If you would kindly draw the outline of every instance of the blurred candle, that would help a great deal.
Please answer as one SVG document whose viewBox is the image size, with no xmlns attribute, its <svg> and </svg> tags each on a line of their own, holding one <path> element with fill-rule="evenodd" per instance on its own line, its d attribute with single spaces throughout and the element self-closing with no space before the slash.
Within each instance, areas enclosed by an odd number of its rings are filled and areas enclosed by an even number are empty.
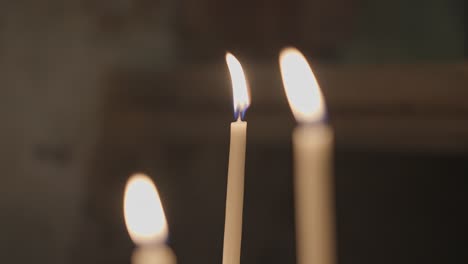
<svg viewBox="0 0 468 264">
<path fill-rule="evenodd" d="M 295 176 L 294 180 L 295 196 L 297 254 L 298 264 L 334 264 L 336 259 L 335 252 L 334 211 L 331 164 L 333 140 L 333 134 L 331 129 L 325 122 L 325 106 L 321 91 L 313 73 L 306 59 L 296 48 L 286 48 L 280 52 L 280 66 L 283 83 L 290 106 L 295 117 L 299 124 L 293 132 L 294 162 Z"/>
<path fill-rule="evenodd" d="M 226 60 L 231 76 L 233 90 L 234 112 L 234 116 L 236 121 L 231 123 L 231 131 L 228 172 L 226 206 L 223 256 L 223 264 L 240 264 L 240 253 L 242 233 L 242 224 L 244 185 L 245 155 L 247 122 L 243 121 L 244 115 L 250 103 L 246 79 L 241 64 L 231 53 L 226 53 Z"/>
<path fill-rule="evenodd" d="M 135 174 L 128 180 L 125 191 L 124 200 L 124 216 L 128 232 L 132 240 L 137 246 L 132 255 L 132 264 L 175 264 L 176 260 L 175 256 L 170 248 L 165 244 L 168 234 L 168 229 L 166 220 L 162 205 L 156 187 L 150 178 L 143 174 Z"/>
</svg>

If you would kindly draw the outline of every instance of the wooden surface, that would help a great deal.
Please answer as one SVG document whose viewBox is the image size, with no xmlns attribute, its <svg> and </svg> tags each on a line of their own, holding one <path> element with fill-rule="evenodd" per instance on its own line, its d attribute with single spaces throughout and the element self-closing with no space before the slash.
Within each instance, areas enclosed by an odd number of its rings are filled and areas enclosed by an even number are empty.
<svg viewBox="0 0 468 264">
<path fill-rule="evenodd" d="M 319 65 L 315 63 L 313 67 L 325 96 L 329 110 L 329 120 L 335 128 L 338 144 L 358 148 L 415 151 L 464 151 L 468 146 L 468 104 L 466 100 L 468 96 L 468 65 L 463 63 L 430 65 L 422 64 L 392 65 L 351 65 L 347 66 Z M 218 129 L 217 123 L 224 123 L 230 120 L 231 94 L 228 76 L 224 65 L 196 66 L 165 72 L 119 72 L 111 76 L 110 95 L 118 106 L 126 105 L 141 114 L 150 116 L 158 122 L 146 125 L 169 137 L 173 136 L 174 131 L 180 135 L 179 141 L 185 138 L 202 138 L 208 134 L 212 134 L 211 140 L 216 140 L 220 134 L 212 131 Z M 264 142 L 288 140 L 294 121 L 287 105 L 280 78 L 274 62 L 269 65 L 251 65 L 247 59 L 244 63 L 251 88 L 252 104 L 246 117 L 252 129 L 249 136 L 255 141 Z M 159 127 L 159 123 L 165 123 L 164 127 Z M 196 128 L 188 131 L 184 127 Z"/>
</svg>

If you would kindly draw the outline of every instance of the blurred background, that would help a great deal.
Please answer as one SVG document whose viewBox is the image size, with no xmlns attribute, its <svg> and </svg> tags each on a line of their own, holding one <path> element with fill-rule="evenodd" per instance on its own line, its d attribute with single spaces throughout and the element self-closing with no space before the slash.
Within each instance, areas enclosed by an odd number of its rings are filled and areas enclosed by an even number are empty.
<svg viewBox="0 0 468 264">
<path fill-rule="evenodd" d="M 291 133 L 295 124 L 282 89 L 277 60 L 279 50 L 286 45 L 294 45 L 304 52 L 310 61 L 325 95 L 331 124 L 335 129 L 335 178 L 339 263 L 468 263 L 467 205 L 468 149 L 468 35 L 467 2 L 462 0 L 378 0 L 374 1 L 352 0 L 239 0 L 235 1 L 139 0 L 98 1 L 84 0 L 2 1 L 0 8 L 0 113 L 1 121 L 0 154 L 0 259 L 6 263 L 114 263 L 129 263 L 133 245 L 126 232 L 122 212 L 123 187 L 130 173 L 139 171 L 148 173 L 156 182 L 163 200 L 170 228 L 169 242 L 181 263 L 221 263 L 229 136 L 229 124 L 233 118 L 230 80 L 224 58 L 225 51 L 233 52 L 243 65 L 251 87 L 252 103 L 246 118 L 249 122 L 247 152 L 242 263 L 295 263 L 292 179 Z"/>
</svg>

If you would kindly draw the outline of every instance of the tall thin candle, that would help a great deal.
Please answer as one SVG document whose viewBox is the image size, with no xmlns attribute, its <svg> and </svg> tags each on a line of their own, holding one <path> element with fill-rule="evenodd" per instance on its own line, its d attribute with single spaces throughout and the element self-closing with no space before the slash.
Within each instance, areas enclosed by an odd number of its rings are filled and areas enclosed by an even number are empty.
<svg viewBox="0 0 468 264">
<path fill-rule="evenodd" d="M 311 69 L 305 58 L 296 48 L 286 48 L 280 52 L 280 66 L 284 86 L 289 103 L 296 120 L 301 124 L 293 132 L 294 162 L 295 176 L 294 180 L 295 194 L 297 255 L 298 264 L 335 264 L 334 204 L 332 197 L 332 182 L 331 161 L 333 141 L 333 134 L 331 129 L 325 122 L 325 107 L 322 93 Z"/>
<path fill-rule="evenodd" d="M 167 238 L 168 230 L 167 224 L 163 209 L 156 187 L 148 176 L 141 174 L 135 174 L 128 180 L 125 191 L 124 200 L 124 215 L 127 229 L 131 238 L 137 246 L 134 251 L 132 257 L 132 264 L 175 264 L 176 260 L 173 251 L 164 243 Z"/>
<path fill-rule="evenodd" d="M 239 264 L 241 251 L 242 227 L 244 184 L 245 157 L 247 122 L 243 120 L 246 111 L 250 103 L 249 93 L 245 76 L 240 62 L 231 54 L 227 52 L 226 57 L 226 61 L 230 72 L 233 89 L 234 107 L 234 116 L 236 121 L 231 123 L 231 131 L 228 172 L 225 223 L 223 257 L 223 264 Z"/>
</svg>

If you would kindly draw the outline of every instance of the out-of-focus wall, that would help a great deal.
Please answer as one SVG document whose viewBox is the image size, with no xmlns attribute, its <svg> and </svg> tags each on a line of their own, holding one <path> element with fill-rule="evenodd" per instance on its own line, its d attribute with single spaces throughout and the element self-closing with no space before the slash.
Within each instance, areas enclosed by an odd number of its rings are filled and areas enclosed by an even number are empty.
<svg viewBox="0 0 468 264">
<path fill-rule="evenodd" d="M 69 263 L 69 257 L 82 217 L 83 186 L 85 179 L 85 170 L 94 146 L 98 127 L 100 92 L 98 79 L 103 70 L 104 61 L 93 39 L 88 21 L 78 10 L 78 5 L 59 1 L 19 1 L 2 4 L 0 11 L 0 114 L 1 118 L 0 157 L 1 163 L 0 206 L 1 210 L 0 223 L 0 258 L 4 261 L 20 263 L 38 262 L 43 263 Z"/>
<path fill-rule="evenodd" d="M 219 78 L 227 78 L 218 66 L 226 50 L 233 50 L 251 70 L 257 63 L 275 65 L 278 50 L 285 45 L 294 44 L 318 60 L 354 62 L 376 57 L 385 62 L 387 58 L 431 59 L 435 50 L 439 59 L 461 59 L 459 40 L 462 34 L 456 8 L 441 3 L 421 1 L 424 11 L 420 18 L 418 6 L 408 8 L 403 0 L 387 10 L 382 0 L 367 8 L 362 1 L 309 1 L 303 0 L 243 1 L 131 0 L 109 1 L 73 0 L 64 1 L 52 0 L 41 1 L 23 0 L 0 3 L 0 174 L 0 259 L 5 262 L 24 263 L 127 263 L 131 246 L 121 221 L 119 195 L 128 174 L 135 170 L 147 170 L 160 184 L 169 207 L 168 214 L 177 239 L 173 243 L 188 263 L 189 258 L 220 260 L 226 158 L 218 153 L 226 153 L 227 125 L 231 118 L 228 80 L 223 87 L 209 87 L 204 93 L 217 88 L 222 102 L 211 101 L 216 110 L 210 110 L 202 95 L 194 96 L 198 88 L 189 85 L 177 91 L 172 84 L 176 72 L 182 69 L 195 79 L 207 77 L 206 68 Z M 245 258 L 271 263 L 271 252 L 284 250 L 284 263 L 294 257 L 293 246 L 291 195 L 289 187 L 290 162 L 276 163 L 265 172 L 262 167 L 289 156 L 288 139 L 284 136 L 276 144 L 267 145 L 277 139 L 258 125 L 255 129 L 255 120 L 273 124 L 277 112 L 287 113 L 286 101 L 265 99 L 264 104 L 253 105 L 250 111 L 261 110 L 253 115 L 252 130 L 268 135 L 268 141 L 254 141 L 249 172 L 259 178 L 249 178 L 247 216 Z M 193 226 L 206 228 L 207 244 L 201 243 Z M 267 98 L 282 98 L 279 91 L 257 93 Z M 268 180 L 267 174 L 278 175 L 271 179 L 274 188 L 268 189 L 261 183 Z M 200 127 L 199 120 L 204 120 L 213 129 L 208 133 Z M 412 35 L 412 29 L 421 31 L 424 41 Z M 285 114 L 280 117 L 292 128 L 293 121 Z M 206 114 L 205 118 L 187 118 L 192 113 Z M 200 213 L 193 204 L 198 198 L 203 206 Z M 417 23 L 408 29 L 404 23 L 413 21 L 413 13 Z M 183 127 L 176 120 L 188 121 L 192 128 Z M 130 82 L 122 85 L 122 77 L 129 73 Z M 444 40 L 429 41 L 438 37 L 433 31 L 443 34 Z M 274 242 L 281 238 L 288 246 L 282 247 Z M 174 107 L 163 103 L 171 100 L 179 102 Z M 265 226 L 271 214 L 278 219 Z M 164 73 L 152 80 L 151 72 Z M 382 30 L 392 32 L 391 42 Z M 278 237 L 270 231 L 281 228 Z M 169 119 L 173 122 L 166 128 L 164 121 Z M 196 215 L 188 225 L 187 218 Z M 413 50 L 422 51 L 414 56 Z"/>
</svg>

